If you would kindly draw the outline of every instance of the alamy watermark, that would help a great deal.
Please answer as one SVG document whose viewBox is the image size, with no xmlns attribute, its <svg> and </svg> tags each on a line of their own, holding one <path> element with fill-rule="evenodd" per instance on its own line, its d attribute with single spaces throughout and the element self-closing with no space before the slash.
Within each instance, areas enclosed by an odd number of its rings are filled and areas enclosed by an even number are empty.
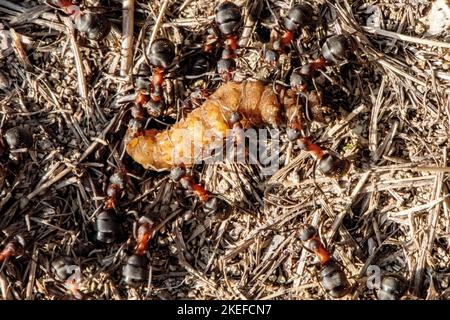
<svg viewBox="0 0 450 320">
<path fill-rule="evenodd" d="M 376 265 L 369 265 L 366 272 L 367 278 L 366 285 L 368 289 L 380 289 L 381 285 L 382 278 L 381 271 L 380 267 Z"/>
</svg>

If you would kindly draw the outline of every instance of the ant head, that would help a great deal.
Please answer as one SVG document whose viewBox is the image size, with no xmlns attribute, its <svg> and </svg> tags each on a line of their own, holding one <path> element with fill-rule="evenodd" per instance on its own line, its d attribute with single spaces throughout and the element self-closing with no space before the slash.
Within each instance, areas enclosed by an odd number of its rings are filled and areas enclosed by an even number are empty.
<svg viewBox="0 0 450 320">
<path fill-rule="evenodd" d="M 165 38 L 156 39 L 151 45 L 150 48 L 149 61 L 151 65 L 161 68 L 165 69 L 171 65 L 175 57 L 175 45 L 169 40 Z"/>
<path fill-rule="evenodd" d="M 236 63 L 234 59 L 225 59 L 221 58 L 217 63 L 217 68 L 218 72 L 225 81 L 227 81 L 231 80 L 232 76 L 232 75 L 236 69 Z"/>
<path fill-rule="evenodd" d="M 279 54 L 274 50 L 271 50 L 269 49 L 265 51 L 265 55 L 264 58 L 267 63 L 272 64 L 276 64 L 279 58 Z"/>
<path fill-rule="evenodd" d="M 288 127 L 286 130 L 286 134 L 289 141 L 294 141 L 300 137 L 301 133 L 300 131 L 294 128 L 292 128 Z"/>
<path fill-rule="evenodd" d="M 171 170 L 170 175 L 171 180 L 175 182 L 179 182 L 180 181 L 182 177 L 186 175 L 186 170 L 183 164 L 175 167 Z"/>
<path fill-rule="evenodd" d="M 303 73 L 302 72 L 303 67 L 300 69 L 294 69 L 290 77 L 290 84 L 292 88 L 296 91 L 300 92 L 304 92 L 306 88 L 307 84 L 307 81 Z"/>
<path fill-rule="evenodd" d="M 150 117 L 157 118 L 160 116 L 161 116 L 164 105 L 162 100 L 156 101 L 152 99 L 151 99 L 146 103 L 145 103 L 144 107 Z"/>
</svg>

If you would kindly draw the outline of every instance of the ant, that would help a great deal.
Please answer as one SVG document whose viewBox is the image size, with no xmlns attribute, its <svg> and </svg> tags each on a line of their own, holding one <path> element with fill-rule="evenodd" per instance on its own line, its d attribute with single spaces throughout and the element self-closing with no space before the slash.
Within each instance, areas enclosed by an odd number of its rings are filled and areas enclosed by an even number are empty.
<svg viewBox="0 0 450 320">
<path fill-rule="evenodd" d="M 213 43 L 218 41 L 223 42 L 223 49 L 221 54 L 221 58 L 217 63 L 217 69 L 223 81 L 229 81 L 231 80 L 236 69 L 236 63 L 234 59 L 236 57 L 235 52 L 238 46 L 237 41 L 237 36 L 236 34 L 240 27 L 242 22 L 242 15 L 240 7 L 229 1 L 224 1 L 217 6 L 215 10 L 215 24 L 209 31 L 206 43 L 203 49 L 204 52 L 211 52 L 213 48 Z"/>
<path fill-rule="evenodd" d="M 119 171 L 117 171 L 111 175 L 110 180 L 109 178 L 109 183 L 106 190 L 107 198 L 105 202 L 105 208 L 106 210 L 115 208 L 118 202 L 118 199 L 122 194 L 124 187 L 125 182 L 126 174 L 123 169 Z"/>
<path fill-rule="evenodd" d="M 164 78 L 164 72 L 172 63 L 175 57 L 175 47 L 173 43 L 169 40 L 164 38 L 160 38 L 155 40 L 150 47 L 150 51 L 148 59 L 151 66 L 153 66 L 153 70 L 151 92 L 151 97 L 152 101 L 156 103 L 162 100 L 162 85 Z"/>
<path fill-rule="evenodd" d="M 346 174 L 350 169 L 350 162 L 349 160 L 324 151 L 320 146 L 315 143 L 313 143 L 310 137 L 301 136 L 305 131 L 302 122 L 302 117 L 297 108 L 296 109 L 297 103 L 295 103 L 295 113 L 291 115 L 290 119 L 288 119 L 288 126 L 286 131 L 288 140 L 291 141 L 296 141 L 301 150 L 310 152 L 319 162 L 318 163 L 319 168 L 325 176 L 339 178 Z M 291 85 L 294 89 L 288 92 L 288 98 L 292 98 L 291 96 L 297 94 L 304 94 L 304 83 L 302 79 L 295 83 L 293 82 L 303 78 L 295 78 L 291 77 Z"/>
<path fill-rule="evenodd" d="M 139 65 L 138 72 L 135 83 L 139 91 L 137 94 L 135 101 L 135 105 L 132 109 L 132 117 L 140 121 L 143 117 L 142 109 L 145 109 L 150 116 L 157 117 L 161 115 L 163 104 L 163 91 L 162 87 L 164 79 L 165 70 L 171 65 L 175 57 L 175 45 L 169 40 L 165 38 L 159 38 L 152 43 L 149 48 L 148 64 L 144 62 Z M 145 91 L 150 86 L 150 95 L 146 94 Z M 152 73 L 151 82 L 147 80 L 150 73 Z"/>
<path fill-rule="evenodd" d="M 28 126 L 19 126 L 8 129 L 5 133 L 0 132 L 0 156 L 6 155 L 14 164 L 19 164 L 21 157 L 20 153 L 26 151 L 33 146 L 33 136 L 31 130 Z"/>
<path fill-rule="evenodd" d="M 286 93 L 285 103 L 290 111 L 291 115 L 288 115 L 288 126 L 286 131 L 288 140 L 292 142 L 296 140 L 301 150 L 310 152 L 319 162 L 318 164 L 320 169 L 326 177 L 341 177 L 349 171 L 350 167 L 350 161 L 347 159 L 343 159 L 333 154 L 326 152 L 318 145 L 312 142 L 311 137 L 300 136 L 305 133 L 302 119 L 302 115 L 298 109 L 298 100 L 300 95 L 304 96 L 306 100 L 306 112 L 308 112 L 308 99 L 317 99 L 318 95 L 316 91 L 306 92 L 307 85 L 305 79 L 301 74 L 294 70 L 291 75 L 290 81 L 291 83 L 291 89 Z"/>
<path fill-rule="evenodd" d="M 155 228 L 154 222 L 149 219 L 145 217 L 141 217 L 138 222 L 139 226 L 137 230 L 137 243 L 135 251 L 136 256 L 137 255 L 144 255 L 148 248 L 149 242 L 153 236 L 154 234 L 154 226 Z"/>
<path fill-rule="evenodd" d="M 294 40 L 294 36 L 303 28 L 311 23 L 313 14 L 313 8 L 308 3 L 302 2 L 292 7 L 287 13 L 282 22 L 282 28 L 285 30 L 282 36 L 274 41 L 272 46 L 272 50 L 266 50 L 265 57 L 266 61 L 271 62 L 275 62 L 278 58 L 278 52 L 285 52 L 286 47 L 290 42 Z"/>
<path fill-rule="evenodd" d="M 173 182 L 177 183 L 179 182 L 183 189 L 191 191 L 203 204 L 203 211 L 206 213 L 213 213 L 217 211 L 219 206 L 219 200 L 215 197 L 211 197 L 211 194 L 204 188 L 203 183 L 196 183 L 192 175 L 187 174 L 184 164 L 180 164 L 172 169 L 170 173 L 170 178 Z"/>
<path fill-rule="evenodd" d="M 154 226 L 155 228 L 154 222 L 149 219 L 145 217 L 141 217 L 138 222 L 139 226 L 137 230 L 136 242 L 136 246 L 133 255 L 129 256 L 126 262 L 123 267 L 122 274 L 124 278 L 124 282 L 128 285 L 133 286 L 137 286 L 141 283 L 146 280 L 148 271 L 147 268 L 149 261 L 145 254 L 148 249 L 149 242 L 153 236 L 155 231 Z"/>
<path fill-rule="evenodd" d="M 321 241 L 316 228 L 310 225 L 309 225 L 300 231 L 300 239 L 306 244 L 306 248 L 314 253 L 318 259 L 321 266 L 320 271 L 321 284 L 328 294 L 335 298 L 341 298 L 349 292 L 350 286 L 346 276 L 340 265 L 330 256 L 330 254 Z"/>
<path fill-rule="evenodd" d="M 336 35 L 326 39 L 321 49 L 321 55 L 315 60 L 302 66 L 299 71 L 300 75 L 310 78 L 314 76 L 318 71 L 323 70 L 326 66 L 331 65 L 338 65 L 344 62 L 349 60 L 353 52 L 353 48 L 351 42 L 346 36 L 342 35 Z"/>
<path fill-rule="evenodd" d="M 19 235 L 16 235 L 11 241 L 7 242 L 3 249 L 0 253 L 0 263 L 6 262 L 8 259 L 12 257 L 21 255 L 23 253 L 25 246 L 25 241 L 23 237 Z"/>
<path fill-rule="evenodd" d="M 89 12 L 83 12 L 78 5 L 76 5 L 70 0 L 57 0 L 55 5 L 49 4 L 50 6 L 59 8 L 66 14 L 70 16 L 74 23 L 74 28 L 79 31 L 85 33 L 88 39 L 96 41 L 100 41 L 104 39 L 109 33 L 111 29 L 111 25 L 109 21 L 105 16 L 101 14 L 97 14 Z"/>
<path fill-rule="evenodd" d="M 301 137 L 296 140 L 301 149 L 309 152 L 319 161 L 318 164 L 319 168 L 325 176 L 339 178 L 346 174 L 350 169 L 350 162 L 348 159 L 342 158 L 330 153 L 326 152 L 317 145 L 318 144 L 313 143 L 309 137 Z"/>
<path fill-rule="evenodd" d="M 175 182 L 179 182 L 182 187 L 187 190 L 191 190 L 199 199 L 200 201 L 204 203 L 208 202 L 210 196 L 208 191 L 204 189 L 203 185 L 200 183 L 195 183 L 194 178 L 186 173 L 186 167 L 182 164 L 175 167 L 171 170 L 170 175 L 171 180 Z"/>
<path fill-rule="evenodd" d="M 227 1 L 220 4 L 215 10 L 216 16 L 215 20 L 218 28 L 225 38 L 224 48 L 221 55 L 221 59 L 218 61 L 217 66 L 218 71 L 224 81 L 228 81 L 232 79 L 233 74 L 236 69 L 235 54 L 238 45 L 236 33 L 240 26 L 242 21 L 242 16 L 240 8 L 232 2 L 227 2 Z"/>
<path fill-rule="evenodd" d="M 126 174 L 123 169 L 114 173 L 110 178 L 109 184 L 106 189 L 107 198 L 104 205 L 104 210 L 100 212 L 97 216 L 95 224 L 96 233 L 95 237 L 97 241 L 104 243 L 112 243 L 118 238 L 121 232 L 121 227 L 116 213 L 114 210 L 123 191 L 124 187 Z"/>
</svg>

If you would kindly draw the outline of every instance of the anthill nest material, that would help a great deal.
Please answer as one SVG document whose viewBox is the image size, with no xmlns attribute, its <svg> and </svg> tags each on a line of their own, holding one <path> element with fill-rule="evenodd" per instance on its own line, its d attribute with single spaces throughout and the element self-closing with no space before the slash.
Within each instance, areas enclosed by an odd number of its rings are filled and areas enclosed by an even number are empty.
<svg viewBox="0 0 450 320">
<path fill-rule="evenodd" d="M 172 0 L 135 1 L 135 47 L 121 52 L 122 1 L 85 1 L 83 9 L 101 11 L 114 25 L 107 38 L 99 42 L 88 41 L 67 26 L 67 17 L 50 7 L 38 14 L 29 8 L 43 8 L 38 1 L 0 1 L 0 98 L 2 135 L 13 127 L 31 131 L 15 150 L 4 150 L 1 164 L 0 223 L 2 248 L 16 235 L 21 235 L 26 243 L 24 251 L 4 262 L 0 274 L 0 291 L 4 299 L 59 299 L 70 298 L 117 299 L 330 299 L 318 280 L 317 261 L 298 238 L 298 230 L 305 224 L 315 225 L 334 258 L 343 266 L 353 288 L 343 299 L 376 299 L 376 293 L 366 284 L 374 271 L 402 276 L 409 288 L 403 298 L 445 299 L 448 295 L 450 229 L 447 155 L 450 117 L 448 102 L 450 54 L 446 31 L 427 35 L 426 15 L 432 7 L 429 1 L 340 2 L 314 1 L 316 28 L 306 28 L 275 67 L 265 63 L 263 57 L 265 46 L 254 29 L 265 27 L 273 30 L 291 5 L 291 1 L 264 0 L 266 8 L 256 22 L 249 17 L 249 10 L 257 1 L 234 1 L 245 9 L 235 80 L 259 79 L 279 85 L 287 83 L 292 69 L 317 57 L 321 45 L 327 36 L 337 34 L 351 36 L 356 47 L 354 60 L 339 67 L 328 68 L 316 81 L 332 111 L 326 123 L 312 122 L 309 129 L 316 142 L 353 161 L 349 174 L 338 180 L 325 177 L 317 170 L 312 157 L 287 140 L 285 133 L 273 138 L 281 142 L 280 169 L 269 177 L 263 175 L 261 166 L 230 163 L 198 165 L 192 171 L 213 194 L 219 194 L 224 206 L 215 214 L 204 214 L 201 204 L 171 181 L 166 172 L 145 171 L 125 154 L 123 140 L 135 91 L 129 76 L 120 66 L 126 55 L 132 55 L 132 67 L 135 72 L 149 42 L 158 37 L 167 37 L 176 45 L 177 58 L 167 75 L 165 96 L 167 107 L 162 118 L 147 123 L 147 128 L 163 128 L 183 116 L 199 89 L 215 90 L 221 83 L 213 63 L 206 73 L 194 76 L 189 69 L 194 57 L 200 53 L 214 18 L 214 6 L 207 0 L 186 1 Z M 134 226 L 140 216 L 147 216 L 157 222 L 158 230 L 149 245 L 150 268 L 149 282 L 137 288 L 128 288 L 120 277 Z M 92 239 L 94 220 L 103 207 L 109 177 L 116 171 L 127 169 L 129 180 L 116 209 L 123 223 L 124 238 L 113 244 L 98 246 Z M 51 263 L 62 256 L 71 257 L 82 272 L 77 294 L 70 291 L 51 269 Z"/>
</svg>

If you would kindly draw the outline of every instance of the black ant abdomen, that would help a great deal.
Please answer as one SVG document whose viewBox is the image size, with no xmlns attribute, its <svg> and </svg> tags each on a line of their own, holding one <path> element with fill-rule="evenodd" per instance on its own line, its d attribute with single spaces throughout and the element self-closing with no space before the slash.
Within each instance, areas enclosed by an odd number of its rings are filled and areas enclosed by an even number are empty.
<svg viewBox="0 0 450 320">
<path fill-rule="evenodd" d="M 350 163 L 347 159 L 343 159 L 329 153 L 325 153 L 319 161 L 319 167 L 323 174 L 329 177 L 341 177 L 349 171 L 350 167 Z"/>
<path fill-rule="evenodd" d="M 95 225 L 96 233 L 96 240 L 100 242 L 108 244 L 114 242 L 119 238 L 121 231 L 121 226 L 118 218 L 115 212 L 111 210 L 107 210 L 99 213 L 97 217 Z"/>
<path fill-rule="evenodd" d="M 322 52 L 321 50 L 322 55 L 325 59 L 328 64 L 339 64 L 344 62 L 348 60 L 353 52 L 352 47 L 350 41 L 346 36 L 342 35 L 338 35 L 330 37 L 326 40 L 322 47 Z"/>
<path fill-rule="evenodd" d="M 127 260 L 123 268 L 122 272 L 124 283 L 132 287 L 138 286 L 147 279 L 149 259 L 144 255 L 131 255 Z"/>
<path fill-rule="evenodd" d="M 233 3 L 228 1 L 225 1 L 218 6 L 215 11 L 216 15 L 215 19 L 217 26 L 222 34 L 226 36 L 235 33 L 239 29 L 241 22 L 242 18 L 241 11 L 239 7 Z"/>
<path fill-rule="evenodd" d="M 303 2 L 303 3 L 298 4 L 291 8 L 287 13 L 283 21 L 283 26 L 287 31 L 295 32 L 311 23 L 313 14 L 313 8 L 307 3 Z"/>
<path fill-rule="evenodd" d="M 330 260 L 327 264 L 324 265 L 320 271 L 321 283 L 323 287 L 327 292 L 329 294 L 334 298 L 338 298 L 342 297 L 348 293 L 349 289 L 349 284 L 346 276 L 344 272 L 340 266 L 334 261 Z"/>
</svg>

